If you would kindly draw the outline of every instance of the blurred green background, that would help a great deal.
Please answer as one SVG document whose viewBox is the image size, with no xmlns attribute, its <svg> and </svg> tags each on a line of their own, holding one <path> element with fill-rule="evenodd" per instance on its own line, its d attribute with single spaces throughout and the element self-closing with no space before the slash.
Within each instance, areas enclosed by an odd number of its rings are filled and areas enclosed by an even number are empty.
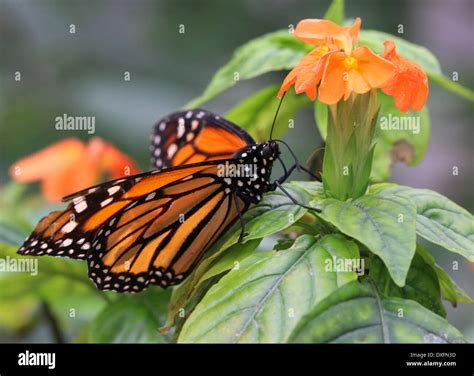
<svg viewBox="0 0 474 376">
<path fill-rule="evenodd" d="M 1 93 L 0 98 L 0 185 L 9 182 L 7 169 L 15 160 L 66 137 L 90 138 L 86 131 L 56 131 L 54 119 L 63 114 L 96 117 L 96 134 L 112 142 L 135 159 L 142 170 L 148 169 L 148 135 L 152 125 L 163 116 L 178 109 L 202 91 L 216 70 L 228 60 L 236 47 L 259 35 L 296 24 L 300 19 L 322 17 L 330 1 L 300 0 L 244 0 L 224 1 L 214 0 L 176 1 L 142 0 L 134 1 L 116 0 L 0 0 Z M 346 16 L 363 18 L 363 29 L 376 29 L 396 34 L 400 24 L 405 32 L 400 36 L 430 49 L 439 59 L 444 72 L 449 77 L 456 71 L 463 86 L 474 87 L 474 49 L 472 44 L 474 4 L 471 0 L 414 0 L 357 0 L 346 3 Z M 474 140 L 472 127 L 473 107 L 471 103 L 433 85 L 428 102 L 432 123 L 432 139 L 424 162 L 416 169 L 396 164 L 390 181 L 437 190 L 472 212 L 474 207 L 473 188 L 474 180 L 472 144 Z M 275 73 L 250 81 L 243 81 L 205 107 L 222 115 L 244 98 L 269 84 L 281 82 L 285 73 Z M 321 142 L 310 111 L 298 113 L 295 128 L 285 136 L 303 161 Z M 431 247 L 438 261 L 470 296 L 474 295 L 473 265 L 451 253 L 441 252 Z M 474 307 L 462 305 L 455 309 L 448 307 L 448 320 L 465 334 L 470 342 L 474 342 Z M 22 336 L 0 329 L 0 341 L 52 341 L 48 327 L 40 325 Z M 459 168 L 459 176 L 452 176 L 453 165 Z M 124 81 L 124 72 L 130 72 L 131 81 Z M 459 261 L 459 270 L 452 270 L 453 261 Z M 15 81 L 14 74 L 21 71 L 21 81 Z M 71 23 L 75 25 L 75 35 L 69 32 Z M 183 24 L 184 34 L 178 33 Z"/>
</svg>

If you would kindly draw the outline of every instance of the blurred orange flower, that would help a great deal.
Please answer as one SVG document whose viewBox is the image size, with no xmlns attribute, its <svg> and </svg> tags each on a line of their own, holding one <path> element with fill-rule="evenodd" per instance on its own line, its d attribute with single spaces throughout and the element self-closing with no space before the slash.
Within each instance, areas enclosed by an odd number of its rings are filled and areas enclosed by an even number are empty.
<svg viewBox="0 0 474 376">
<path fill-rule="evenodd" d="M 396 48 L 395 43 L 391 40 L 384 41 L 384 57 L 393 63 L 396 71 L 394 77 L 381 88 L 383 92 L 394 97 L 396 107 L 403 112 L 407 112 L 411 106 L 414 112 L 422 109 L 428 97 L 429 91 L 427 75 L 419 65 L 411 61 L 401 57 L 396 52 Z"/>
<path fill-rule="evenodd" d="M 41 190 L 45 198 L 51 202 L 58 202 L 64 196 L 98 183 L 102 173 L 106 172 L 111 180 L 125 176 L 135 174 L 139 172 L 133 160 L 109 143 L 98 137 L 93 137 L 87 145 L 77 138 L 69 138 L 54 144 L 40 151 L 15 162 L 10 168 L 9 173 L 14 181 L 25 183 L 36 181 L 41 181 Z"/>
</svg>

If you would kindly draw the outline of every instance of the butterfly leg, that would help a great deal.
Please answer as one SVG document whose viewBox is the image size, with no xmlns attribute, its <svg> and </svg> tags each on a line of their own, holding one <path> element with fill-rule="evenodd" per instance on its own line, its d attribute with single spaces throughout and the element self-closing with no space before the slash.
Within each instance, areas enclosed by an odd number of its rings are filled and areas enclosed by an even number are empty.
<svg viewBox="0 0 474 376">
<path fill-rule="evenodd" d="M 243 239 L 245 231 L 245 221 L 241 212 L 238 202 L 237 195 L 237 191 L 233 191 L 233 196 L 237 211 L 241 225 L 241 231 L 239 237 L 238 242 L 241 243 Z"/>
<path fill-rule="evenodd" d="M 283 187 L 281 183 L 278 180 L 274 183 L 295 205 L 305 208 L 309 210 L 314 210 L 312 211 L 321 212 L 322 210 L 320 208 L 312 207 L 299 203 L 294 197 L 292 197 L 290 193 Z"/>
<path fill-rule="evenodd" d="M 277 180 L 279 183 L 283 183 L 291 174 L 296 168 L 297 170 L 297 164 L 292 165 L 288 170 L 280 157 L 278 157 L 278 159 L 280 162 L 284 170 L 284 175 L 277 179 Z"/>
<path fill-rule="evenodd" d="M 291 166 L 287 174 L 286 169 L 281 159 L 279 158 L 278 158 L 282 164 L 285 171 L 285 175 L 284 176 L 288 177 L 295 168 L 299 171 L 303 171 L 305 172 L 315 179 L 319 181 L 320 181 L 320 177 L 319 177 L 309 170 L 302 165 L 299 161 L 296 155 L 289 145 L 284 141 L 282 140 L 275 140 L 273 141 L 277 141 L 281 143 L 287 147 L 295 162 L 293 166 Z"/>
</svg>

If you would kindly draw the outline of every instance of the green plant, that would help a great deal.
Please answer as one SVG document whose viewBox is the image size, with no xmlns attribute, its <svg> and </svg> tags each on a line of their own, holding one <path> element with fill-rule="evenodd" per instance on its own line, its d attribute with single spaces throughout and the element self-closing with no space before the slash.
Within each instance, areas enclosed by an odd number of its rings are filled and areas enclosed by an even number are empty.
<svg viewBox="0 0 474 376">
<path fill-rule="evenodd" d="M 246 234 L 242 243 L 237 243 L 239 224 L 230 230 L 205 256 L 189 277 L 171 293 L 154 288 L 132 297 L 97 291 L 87 279 L 83 265 L 71 261 L 41 258 L 39 268 L 42 272 L 36 279 L 19 274 L 0 273 L 1 292 L 0 323 L 18 330 L 27 327 L 41 314 L 40 305 L 46 303 L 59 319 L 59 327 L 73 328 L 78 341 L 107 342 L 383 342 L 465 342 L 463 336 L 447 321 L 442 301 L 474 303 L 437 263 L 422 244 L 425 240 L 474 262 L 474 221 L 471 214 L 437 192 L 381 182 L 389 177 L 393 151 L 402 145 L 408 145 L 409 155 L 403 159 L 413 167 L 422 161 L 429 141 L 430 121 L 427 107 L 418 112 L 401 113 L 386 94 L 360 96 L 353 103 L 377 101 L 379 108 L 363 121 L 360 113 L 338 108 L 338 119 L 346 117 L 343 122 L 365 123 L 367 134 L 345 133 L 334 126 L 335 118 L 326 104 L 287 92 L 276 130 L 276 136 L 283 137 L 288 128 L 281 125 L 291 120 L 300 109 L 313 108 L 318 129 L 327 142 L 324 183 L 293 181 L 286 184 L 288 191 L 301 202 L 322 208 L 321 214 L 291 204 L 287 197 L 277 191 L 269 193 L 245 214 Z M 295 39 L 291 33 L 284 30 L 268 34 L 251 41 L 238 49 L 228 63 L 217 72 L 202 95 L 187 104 L 187 108 L 201 106 L 236 84 L 236 71 L 240 81 L 253 78 L 268 72 L 292 69 L 309 50 L 307 45 Z M 3 191 L 3 209 L 0 218 L 1 256 L 18 259 L 14 252 L 24 235 L 30 231 L 31 214 L 38 202 L 26 202 L 24 193 L 19 185 L 10 184 Z M 399 54 L 415 61 L 423 68 L 431 82 L 473 102 L 474 92 L 444 77 L 435 56 L 425 48 L 377 31 L 361 31 L 360 43 L 377 50 L 384 39 L 396 40 Z M 268 137 L 276 106 L 277 86 L 270 86 L 247 98 L 227 113 L 226 117 L 249 131 L 259 141 Z M 380 115 L 419 118 L 420 132 L 387 130 L 379 133 Z M 344 1 L 335 0 L 324 17 L 340 23 L 344 20 Z M 356 167 L 349 183 L 342 181 L 340 168 L 350 161 Z M 12 316 L 10 312 L 22 312 L 21 316 Z"/>
</svg>

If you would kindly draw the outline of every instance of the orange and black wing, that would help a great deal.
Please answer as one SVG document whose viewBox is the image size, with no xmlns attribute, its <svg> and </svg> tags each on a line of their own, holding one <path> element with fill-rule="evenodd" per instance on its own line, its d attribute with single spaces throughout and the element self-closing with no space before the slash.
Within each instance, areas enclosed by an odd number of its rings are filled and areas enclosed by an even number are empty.
<svg viewBox="0 0 474 376">
<path fill-rule="evenodd" d="M 218 160 L 147 173 L 116 180 L 89 189 L 68 197 L 73 200 L 66 210 L 52 213 L 40 222 L 34 232 L 20 249 L 18 253 L 26 255 L 48 255 L 87 259 L 90 277 L 100 289 L 109 289 L 121 292 L 142 290 L 150 284 L 156 284 L 165 287 L 181 282 L 192 269 L 201 256 L 236 220 L 239 214 L 246 211 L 250 202 L 239 196 L 217 176 Z"/>
<path fill-rule="evenodd" d="M 235 152 L 244 147 L 256 143 L 253 139 L 245 130 L 217 115 L 203 109 L 195 109 L 182 112 L 174 113 L 163 119 L 154 126 L 150 139 L 151 162 L 153 168 L 158 169 L 212 160 L 230 158 Z"/>
</svg>

